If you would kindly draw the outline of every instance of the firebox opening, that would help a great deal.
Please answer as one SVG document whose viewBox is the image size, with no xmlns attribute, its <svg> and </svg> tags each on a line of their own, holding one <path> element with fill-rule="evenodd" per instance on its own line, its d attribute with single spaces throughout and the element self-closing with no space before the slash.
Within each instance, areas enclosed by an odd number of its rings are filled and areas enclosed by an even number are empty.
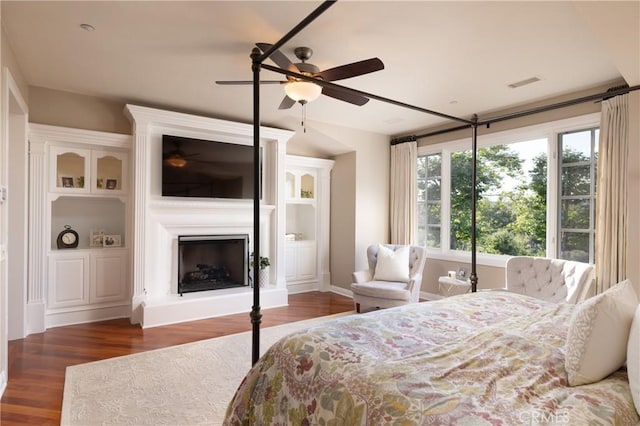
<svg viewBox="0 0 640 426">
<path fill-rule="evenodd" d="M 193 292 L 224 289 L 248 286 L 248 235 L 201 235 L 197 236 L 178 236 L 178 294 Z"/>
</svg>

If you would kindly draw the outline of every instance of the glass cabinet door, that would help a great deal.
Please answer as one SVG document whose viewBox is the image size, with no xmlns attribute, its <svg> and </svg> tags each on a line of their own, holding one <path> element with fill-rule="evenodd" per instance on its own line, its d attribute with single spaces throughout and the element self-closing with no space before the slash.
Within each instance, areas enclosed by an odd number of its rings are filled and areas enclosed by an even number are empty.
<svg viewBox="0 0 640 426">
<path fill-rule="evenodd" d="M 296 176 L 291 172 L 286 172 L 286 178 L 285 182 L 286 186 L 285 193 L 286 199 L 291 199 L 295 198 L 296 190 Z"/>
<path fill-rule="evenodd" d="M 309 171 L 297 169 L 291 169 L 286 172 L 285 186 L 286 184 L 285 192 L 287 200 L 300 201 L 304 200 L 309 202 L 315 198 L 315 186 L 316 176 L 313 171 Z"/>
<path fill-rule="evenodd" d="M 51 190 L 61 192 L 88 192 L 89 188 L 86 179 L 88 175 L 88 171 L 90 151 L 86 150 L 56 147 L 52 149 L 52 162 L 51 166 L 52 173 L 51 186 Z"/>
<path fill-rule="evenodd" d="M 315 177 L 311 174 L 303 174 L 301 177 L 300 194 L 300 198 L 307 199 L 313 199 L 315 195 Z"/>
<path fill-rule="evenodd" d="M 92 190 L 95 192 L 122 192 L 126 185 L 125 179 L 126 163 L 126 156 L 122 153 L 102 151 L 94 151 L 93 156 L 94 160 L 93 169 L 94 172 L 92 184 Z"/>
</svg>

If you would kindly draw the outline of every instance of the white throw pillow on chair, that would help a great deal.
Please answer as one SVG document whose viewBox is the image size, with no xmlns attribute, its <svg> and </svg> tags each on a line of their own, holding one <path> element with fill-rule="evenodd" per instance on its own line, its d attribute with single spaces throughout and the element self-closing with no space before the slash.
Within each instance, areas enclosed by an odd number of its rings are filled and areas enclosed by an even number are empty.
<svg viewBox="0 0 640 426">
<path fill-rule="evenodd" d="M 410 247 L 406 246 L 400 247 L 394 250 L 379 244 L 374 276 L 374 280 L 379 281 L 385 281 L 408 282 L 410 270 L 409 267 L 409 261 Z"/>
<path fill-rule="evenodd" d="M 565 367 L 568 374 L 568 381 L 570 386 L 574 386 L 592 383 L 601 380 L 615 371 L 623 365 L 627 356 L 627 347 L 631 326 L 638 303 L 637 297 L 630 281 L 625 280 L 604 292 L 577 305 L 570 319 L 565 351 Z"/>
</svg>

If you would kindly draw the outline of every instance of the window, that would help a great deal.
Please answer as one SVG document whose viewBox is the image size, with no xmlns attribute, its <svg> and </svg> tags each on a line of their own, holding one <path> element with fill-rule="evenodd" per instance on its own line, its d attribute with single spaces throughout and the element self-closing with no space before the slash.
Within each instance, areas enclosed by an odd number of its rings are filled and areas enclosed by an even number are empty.
<svg viewBox="0 0 640 426">
<path fill-rule="evenodd" d="M 503 255 L 545 256 L 593 262 L 595 186 L 599 113 L 583 117 L 479 137 L 477 180 L 477 245 L 478 261 L 484 264 L 503 265 Z M 433 257 L 456 260 L 468 255 L 471 247 L 471 144 L 468 140 L 419 147 L 418 165 L 418 243 L 427 247 Z"/>
<path fill-rule="evenodd" d="M 441 154 L 432 154 L 418 157 L 418 200 L 417 204 L 418 208 L 418 227 L 419 239 L 426 247 L 439 248 L 441 239 Z"/>
<path fill-rule="evenodd" d="M 596 181 L 599 129 L 594 128 L 578 131 L 562 133 L 558 136 L 559 150 L 560 186 L 559 191 L 559 236 L 558 258 L 593 263 L 594 258 L 596 188 Z"/>
<path fill-rule="evenodd" d="M 538 170 L 541 166 L 546 172 L 547 154 L 547 139 L 539 139 L 530 141 L 490 146 L 478 149 L 477 189 L 477 251 L 483 253 L 505 255 L 522 255 L 537 256 L 544 255 L 546 247 L 546 178 L 540 186 Z M 471 243 L 471 150 L 454 152 L 451 155 L 450 235 L 450 250 L 470 251 Z M 544 188 L 540 194 L 541 185 Z"/>
</svg>

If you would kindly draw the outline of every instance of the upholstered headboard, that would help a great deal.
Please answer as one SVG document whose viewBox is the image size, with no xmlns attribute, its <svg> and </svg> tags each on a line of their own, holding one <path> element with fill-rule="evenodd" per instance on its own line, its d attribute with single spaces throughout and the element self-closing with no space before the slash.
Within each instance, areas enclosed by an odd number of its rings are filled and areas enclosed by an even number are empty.
<svg viewBox="0 0 640 426">
<path fill-rule="evenodd" d="M 591 296 L 593 291 L 593 265 L 579 262 L 538 257 L 517 256 L 509 259 L 506 265 L 506 282 L 507 290 L 558 303 L 563 301 L 574 304 Z"/>
</svg>

